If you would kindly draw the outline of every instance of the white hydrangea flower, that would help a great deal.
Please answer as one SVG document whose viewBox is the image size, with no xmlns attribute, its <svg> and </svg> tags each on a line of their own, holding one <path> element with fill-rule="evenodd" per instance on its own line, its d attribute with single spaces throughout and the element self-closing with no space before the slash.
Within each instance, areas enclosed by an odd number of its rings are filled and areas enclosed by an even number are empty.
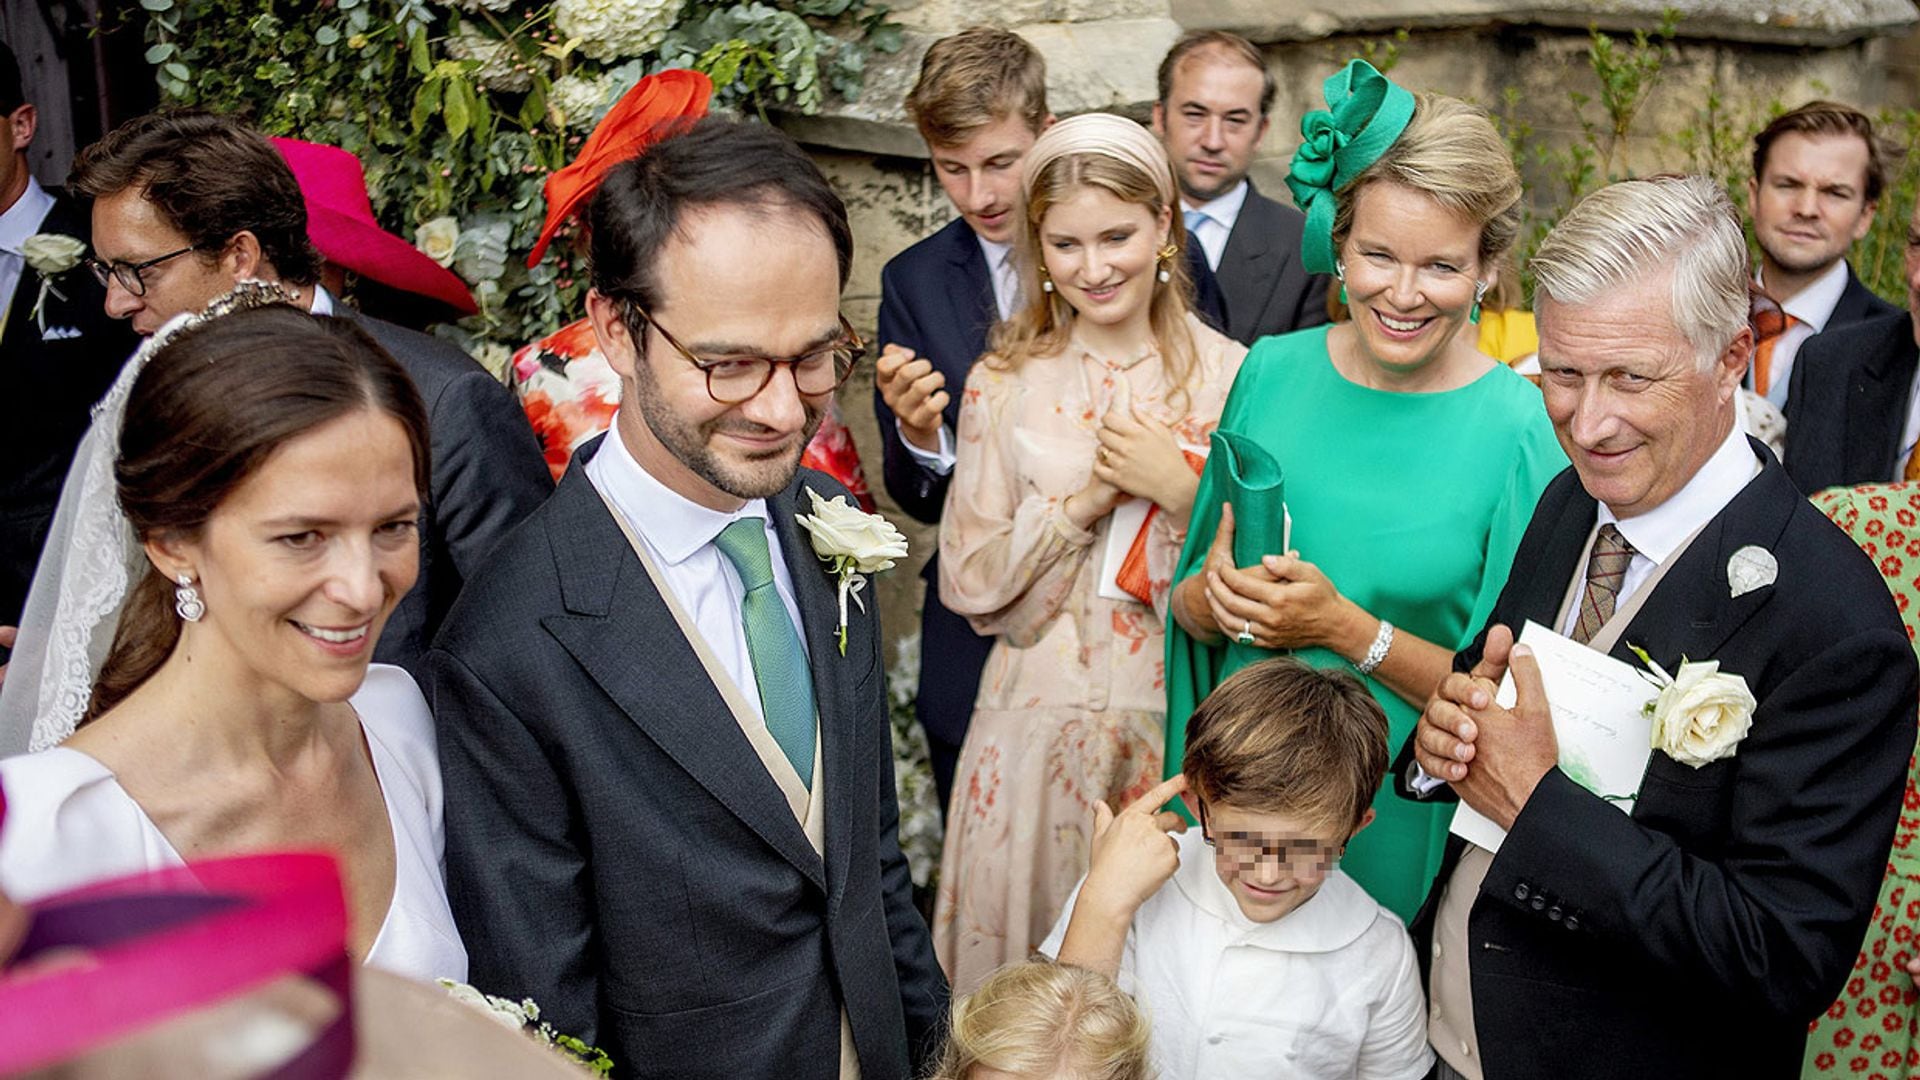
<svg viewBox="0 0 1920 1080">
<path fill-rule="evenodd" d="M 563 39 L 580 39 L 580 52 L 591 58 L 606 61 L 642 55 L 654 50 L 678 18 L 684 0 L 556 0 L 552 8 L 555 25 Z"/>
<path fill-rule="evenodd" d="M 485 34 L 470 23 L 462 23 L 446 43 L 447 54 L 454 59 L 478 61 L 480 66 L 475 73 L 476 81 L 487 89 L 499 92 L 523 93 L 532 87 L 532 72 L 515 68 L 524 61 L 511 45 Z"/>
<path fill-rule="evenodd" d="M 591 129 L 607 100 L 610 80 L 606 76 L 594 77 L 570 73 L 553 81 L 547 98 L 549 106 L 558 112 L 569 129 L 584 131 Z"/>
</svg>

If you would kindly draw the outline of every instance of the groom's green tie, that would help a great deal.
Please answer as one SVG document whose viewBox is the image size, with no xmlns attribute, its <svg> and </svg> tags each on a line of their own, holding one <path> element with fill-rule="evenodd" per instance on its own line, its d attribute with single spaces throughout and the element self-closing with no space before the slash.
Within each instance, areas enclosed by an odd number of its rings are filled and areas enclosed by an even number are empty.
<svg viewBox="0 0 1920 1080">
<path fill-rule="evenodd" d="M 762 518 L 737 518 L 717 535 L 714 543 L 735 567 L 745 588 L 742 615 L 754 675 L 767 727 L 807 788 L 811 789 L 815 726 L 815 710 L 809 660 L 804 646 L 774 583 L 774 576 Z"/>
</svg>

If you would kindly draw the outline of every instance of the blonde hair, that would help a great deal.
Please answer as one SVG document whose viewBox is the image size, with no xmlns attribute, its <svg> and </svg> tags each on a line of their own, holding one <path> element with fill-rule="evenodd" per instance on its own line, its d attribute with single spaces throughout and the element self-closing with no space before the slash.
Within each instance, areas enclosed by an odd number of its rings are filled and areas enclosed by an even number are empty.
<svg viewBox="0 0 1920 1080">
<path fill-rule="evenodd" d="M 1107 977 L 1089 970 L 1038 960 L 1003 967 L 971 994 L 952 1003 L 947 1044 L 931 1080 L 966 1080 L 973 1068 L 984 1067 L 1024 1077 L 1051 1078 L 1067 1075 L 1079 1080 L 1151 1080 L 1148 1021 L 1135 1002 Z"/>
<path fill-rule="evenodd" d="M 1748 253 L 1739 216 L 1720 184 L 1701 176 L 1661 176 L 1617 182 L 1588 195 L 1563 216 L 1541 243 L 1532 260 L 1537 293 L 1566 304 L 1590 303 L 1606 291 L 1660 273 L 1670 273 L 1671 322 L 1695 350 L 1698 368 L 1708 370 L 1749 320 Z"/>
<path fill-rule="evenodd" d="M 1156 219 L 1171 203 L 1162 193 L 1177 190 L 1170 165 L 1161 165 L 1167 175 L 1157 179 L 1138 166 L 1104 153 L 1074 152 L 1056 158 L 1038 171 L 1025 200 L 1025 226 L 1018 237 L 1019 265 L 1026 305 L 993 329 L 988 364 L 1010 371 L 1033 357 L 1057 355 L 1070 339 L 1074 310 L 1063 297 L 1041 288 L 1043 266 L 1040 227 L 1051 207 L 1087 187 L 1102 190 L 1123 201 L 1145 207 Z M 1186 322 L 1193 292 L 1185 255 L 1186 237 L 1181 213 L 1171 212 L 1169 242 L 1174 252 L 1155 269 L 1169 272 L 1170 281 L 1154 283 L 1148 318 L 1170 389 L 1168 401 L 1182 400 L 1197 367 L 1194 338 Z"/>
<path fill-rule="evenodd" d="M 932 146 L 958 146 L 980 129 L 1010 116 L 1018 116 L 1035 135 L 1042 130 L 1049 112 L 1046 99 L 1044 58 L 1031 44 L 1012 32 L 979 25 L 933 42 L 923 57 L 917 81 L 905 98 L 904 107 L 925 141 Z"/>
<path fill-rule="evenodd" d="M 1417 95 L 1414 116 L 1390 149 L 1337 194 L 1332 239 L 1337 253 L 1351 232 L 1356 196 L 1367 184 L 1389 180 L 1419 192 L 1440 205 L 1478 224 L 1481 229 L 1478 256 L 1483 268 L 1495 266 L 1516 242 L 1522 219 L 1522 185 L 1508 147 L 1485 110 L 1450 97 L 1425 92 Z"/>
</svg>

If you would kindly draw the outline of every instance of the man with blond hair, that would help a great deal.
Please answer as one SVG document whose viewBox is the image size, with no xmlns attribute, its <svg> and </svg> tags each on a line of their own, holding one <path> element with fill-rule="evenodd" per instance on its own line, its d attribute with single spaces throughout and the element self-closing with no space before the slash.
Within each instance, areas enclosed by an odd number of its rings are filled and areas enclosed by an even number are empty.
<svg viewBox="0 0 1920 1080">
<path fill-rule="evenodd" d="M 1869 560 L 1800 495 L 1770 451 L 1738 430 L 1734 400 L 1751 354 L 1745 241 L 1726 195 L 1705 177 L 1669 177 L 1616 183 L 1584 199 L 1558 223 L 1534 256 L 1545 406 L 1572 465 L 1543 494 L 1490 620 L 1428 705 L 1395 770 L 1404 796 L 1459 798 L 1505 831 L 1493 849 L 1452 838 L 1432 893 L 1411 927 L 1428 975 L 1430 1036 L 1443 1078 L 1797 1077 L 1809 1023 L 1830 1004 L 1846 979 L 1874 905 L 1913 744 L 1920 672 L 1885 585 Z M 1715 682 L 1664 699 L 1653 750 L 1635 791 L 1595 793 L 1559 767 L 1555 727 L 1533 650 L 1512 637 L 1529 620 L 1638 668 L 1716 662 Z M 1510 708 L 1495 704 L 1495 689 L 1510 667 L 1517 697 Z"/>
<path fill-rule="evenodd" d="M 1307 273 L 1299 256 L 1305 215 L 1260 194 L 1248 178 L 1249 167 L 1267 129 L 1276 85 L 1258 49 L 1242 37 L 1222 30 L 1189 31 L 1169 50 L 1158 68 L 1158 96 L 1152 112 L 1152 129 L 1164 142 L 1178 178 L 1186 229 L 1219 281 L 1228 317 L 1225 333 L 1247 345 L 1262 337 L 1326 323 L 1327 277 Z"/>
</svg>

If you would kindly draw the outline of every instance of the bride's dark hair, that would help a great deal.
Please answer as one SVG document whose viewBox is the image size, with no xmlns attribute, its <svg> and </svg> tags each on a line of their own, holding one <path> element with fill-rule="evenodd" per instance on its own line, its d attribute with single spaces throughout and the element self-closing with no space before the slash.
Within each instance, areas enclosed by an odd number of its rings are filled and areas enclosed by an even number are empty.
<svg viewBox="0 0 1920 1080">
<path fill-rule="evenodd" d="M 411 446 L 415 487 L 425 501 L 429 476 L 428 420 L 420 396 L 404 369 L 364 331 L 347 319 L 313 315 L 278 303 L 224 315 L 185 329 L 155 352 L 130 389 L 114 472 L 119 501 L 132 528 L 143 542 L 154 536 L 194 537 L 216 509 L 284 443 L 338 418 L 369 407 L 395 418 L 406 432 Z M 181 629 L 173 598 L 174 584 L 152 566 L 129 590 L 109 654 L 95 683 L 84 723 L 114 707 L 155 672 L 176 647 Z"/>
</svg>

